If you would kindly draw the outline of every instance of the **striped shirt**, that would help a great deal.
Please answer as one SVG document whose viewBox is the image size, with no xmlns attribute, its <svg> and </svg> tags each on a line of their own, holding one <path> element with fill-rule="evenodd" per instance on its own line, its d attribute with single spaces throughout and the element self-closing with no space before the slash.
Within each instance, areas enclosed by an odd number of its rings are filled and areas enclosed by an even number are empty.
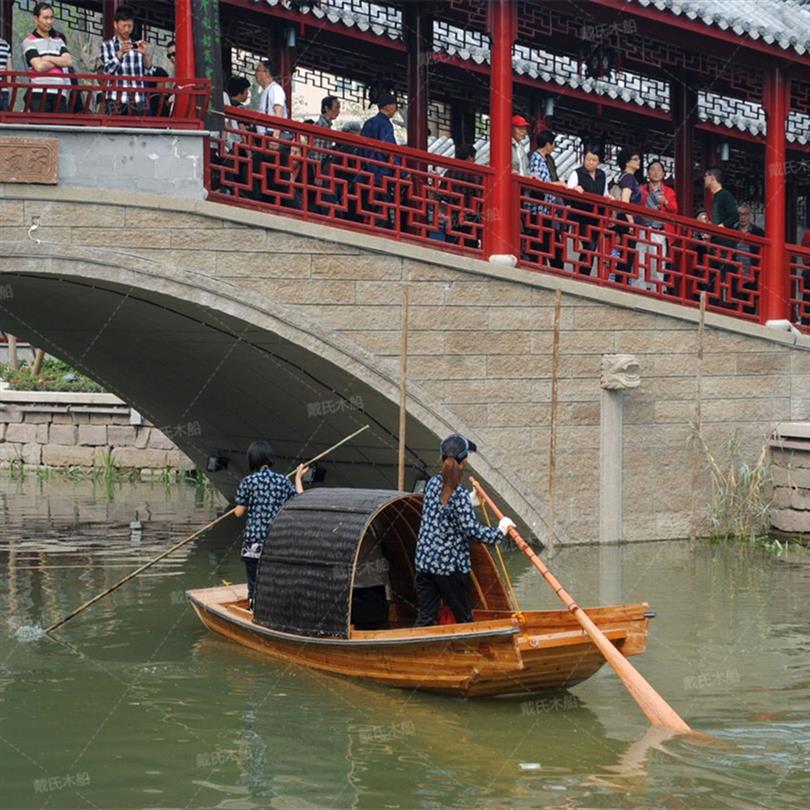
<svg viewBox="0 0 810 810">
<path fill-rule="evenodd" d="M 144 102 L 145 93 L 139 91 L 143 89 L 145 84 L 141 77 L 154 75 L 154 67 L 146 68 L 144 62 L 144 55 L 138 50 L 131 50 L 121 56 L 121 43 L 117 36 L 103 42 L 100 57 L 104 72 L 110 75 L 119 76 L 136 77 L 133 79 L 116 82 L 116 86 L 133 89 L 134 103 Z M 122 104 L 128 103 L 130 94 L 125 90 L 120 93 L 120 100 Z M 119 93 L 111 92 L 109 98 L 118 99 Z"/>
<path fill-rule="evenodd" d="M 23 40 L 22 47 L 24 57 L 29 69 L 33 70 L 32 63 L 33 59 L 49 56 L 60 56 L 69 52 L 63 39 L 53 36 L 43 37 L 35 30 Z M 70 85 L 70 80 L 65 74 L 65 70 L 58 66 L 52 66 L 48 71 L 38 73 L 31 80 L 32 85 L 42 84 L 57 85 Z M 46 91 L 50 93 L 59 93 L 60 89 L 53 87 Z"/>
<path fill-rule="evenodd" d="M 10 46 L 4 39 L 0 38 L 0 71 L 4 71 L 10 69 Z"/>
</svg>

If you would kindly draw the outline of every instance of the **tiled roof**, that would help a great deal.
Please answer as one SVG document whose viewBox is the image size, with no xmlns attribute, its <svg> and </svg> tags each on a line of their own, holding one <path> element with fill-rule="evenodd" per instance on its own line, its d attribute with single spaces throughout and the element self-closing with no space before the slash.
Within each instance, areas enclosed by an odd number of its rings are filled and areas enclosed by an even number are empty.
<svg viewBox="0 0 810 810">
<path fill-rule="evenodd" d="M 659 9 L 724 30 L 729 30 L 739 35 L 802 54 L 810 52 L 810 7 L 795 0 L 630 0 L 641 6 Z"/>
<path fill-rule="evenodd" d="M 801 54 L 810 51 L 810 0 L 626 0 L 642 6 L 663 10 L 775 45 L 785 50 L 792 49 Z M 639 107 L 669 112 L 668 83 L 624 70 L 608 79 L 592 79 L 582 75 L 579 63 L 574 58 L 521 44 L 515 47 L 512 66 L 515 72 L 559 87 L 560 93 L 569 88 L 622 101 Z M 393 40 L 401 39 L 401 13 L 396 7 L 365 0 L 324 0 L 317 4 L 301 6 L 301 12 Z M 698 117 L 703 121 L 757 135 L 765 133 L 765 120 L 761 105 L 722 97 L 716 94 L 700 92 Z M 443 22 L 434 45 L 435 51 L 477 64 L 489 64 L 490 58 L 487 38 L 478 32 L 465 30 Z M 810 117 L 794 110 L 789 116 L 787 135 L 788 142 L 802 144 L 810 143 Z M 270 6 L 281 5 L 285 0 L 262 0 Z"/>
</svg>

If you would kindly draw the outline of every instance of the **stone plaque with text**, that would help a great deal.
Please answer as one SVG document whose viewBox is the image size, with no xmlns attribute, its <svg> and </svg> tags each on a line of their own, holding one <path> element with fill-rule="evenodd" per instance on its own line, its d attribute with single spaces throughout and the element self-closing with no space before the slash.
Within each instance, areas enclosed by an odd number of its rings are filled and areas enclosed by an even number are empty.
<svg viewBox="0 0 810 810">
<path fill-rule="evenodd" d="M 0 182 L 17 183 L 58 184 L 58 140 L 47 138 L 0 138 Z"/>
</svg>

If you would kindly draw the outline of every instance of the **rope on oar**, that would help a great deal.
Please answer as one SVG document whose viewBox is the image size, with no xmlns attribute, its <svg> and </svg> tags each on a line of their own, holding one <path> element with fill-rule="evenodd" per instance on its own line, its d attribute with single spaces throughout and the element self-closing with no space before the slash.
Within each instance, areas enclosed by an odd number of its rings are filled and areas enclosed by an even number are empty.
<svg viewBox="0 0 810 810">
<path fill-rule="evenodd" d="M 525 617 L 521 609 L 510 578 L 499 544 L 495 544 L 495 550 L 509 591 L 514 613 L 519 622 L 523 622 Z M 487 527 L 492 525 L 487 508 L 486 503 L 482 500 L 481 508 Z"/>
<path fill-rule="evenodd" d="M 511 527 L 507 530 L 514 542 L 521 549 L 567 607 L 610 665 L 653 725 L 666 727 L 680 733 L 691 732 L 690 728 L 671 706 L 664 700 L 611 642 L 574 600 L 515 529 Z M 471 479 L 472 484 L 482 502 L 486 502 L 499 520 L 503 515 L 494 502 L 475 479 Z"/>
<path fill-rule="evenodd" d="M 62 625 L 145 570 L 190 542 L 209 529 L 213 527 L 235 512 L 235 506 L 205 526 L 159 555 L 133 571 L 104 591 L 81 605 L 76 609 L 58 621 L 46 628 L 43 632 L 48 634 Z M 368 424 L 362 428 L 306 462 L 303 466 L 308 466 L 369 428 Z M 287 474 L 288 478 L 296 472 L 296 468 Z"/>
<path fill-rule="evenodd" d="M 205 526 L 159 555 L 133 571 L 104 591 L 87 601 L 70 613 L 44 630 L 45 635 L 50 633 L 77 615 L 145 570 L 183 546 L 190 542 L 204 532 L 213 527 L 234 513 L 234 507 Z"/>
</svg>

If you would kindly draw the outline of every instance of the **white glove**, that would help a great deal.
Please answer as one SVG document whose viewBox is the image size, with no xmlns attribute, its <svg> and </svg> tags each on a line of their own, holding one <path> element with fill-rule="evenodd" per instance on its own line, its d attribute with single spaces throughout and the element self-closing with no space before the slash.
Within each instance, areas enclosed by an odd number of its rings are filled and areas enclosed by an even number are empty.
<svg viewBox="0 0 810 810">
<path fill-rule="evenodd" d="M 514 528 L 516 523 L 510 518 L 505 516 L 499 521 L 498 528 L 504 536 L 506 536 L 509 528 Z"/>
<path fill-rule="evenodd" d="M 471 504 L 474 508 L 480 506 L 480 501 L 476 490 L 472 489 L 469 494 L 469 499 Z"/>
</svg>

